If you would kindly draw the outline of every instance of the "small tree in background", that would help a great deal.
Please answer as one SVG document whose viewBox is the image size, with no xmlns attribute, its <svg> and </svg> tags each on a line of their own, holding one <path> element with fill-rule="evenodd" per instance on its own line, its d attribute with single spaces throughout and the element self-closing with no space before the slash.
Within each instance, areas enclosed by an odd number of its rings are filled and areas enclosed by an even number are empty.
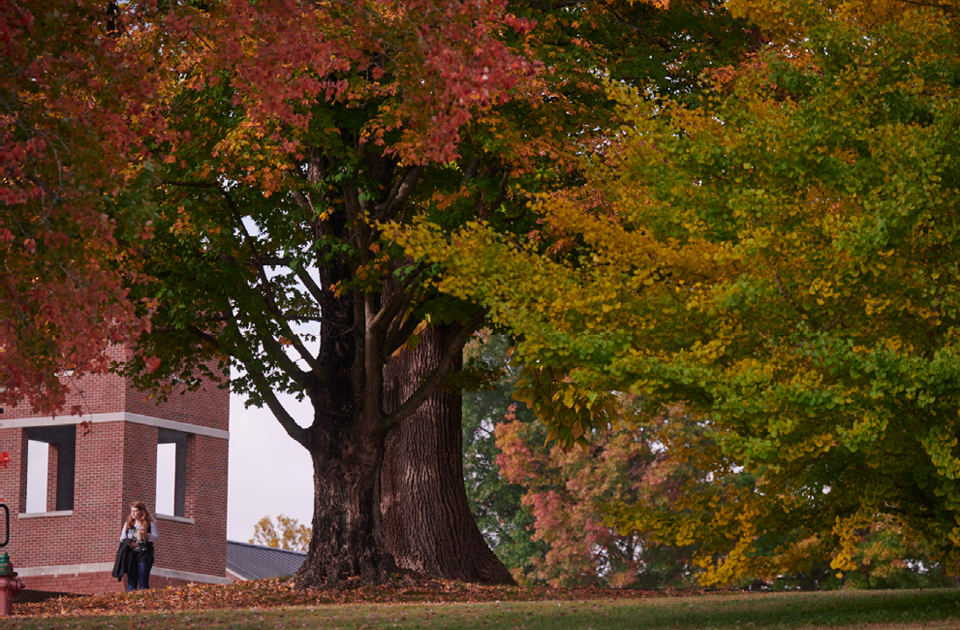
<svg viewBox="0 0 960 630">
<path fill-rule="evenodd" d="M 312 533 L 311 527 L 300 524 L 297 519 L 280 514 L 277 518 L 276 527 L 269 516 L 265 516 L 256 523 L 253 538 L 248 542 L 275 548 L 301 552 L 307 551 Z"/>
<path fill-rule="evenodd" d="M 690 545 L 668 546 L 647 533 L 634 531 L 622 532 L 609 524 L 604 512 L 604 506 L 623 501 L 656 505 L 673 504 L 686 485 L 704 482 L 704 475 L 676 458 L 653 437 L 652 424 L 674 424 L 682 432 L 697 431 L 696 424 L 678 408 L 669 413 L 638 422 L 628 429 L 597 431 L 591 436 L 589 448 L 564 449 L 557 444 L 544 445 L 543 428 L 510 417 L 496 427 L 496 443 L 501 452 L 497 457 L 500 472 L 506 480 L 524 487 L 522 503 L 534 516 L 532 540 L 548 545 L 548 552 L 533 559 L 530 576 L 556 587 L 595 586 L 645 588 L 690 587 L 696 572 L 691 563 L 694 548 Z"/>
<path fill-rule="evenodd" d="M 683 479 L 690 476 L 678 461 L 670 461 L 664 448 L 652 440 L 649 426 L 642 424 L 625 433 L 603 432 L 592 436 L 590 450 L 566 450 L 546 444 L 547 430 L 526 405 L 519 405 L 512 399 L 522 368 L 510 364 L 510 342 L 507 336 L 483 333 L 468 346 L 465 358 L 475 391 L 464 394 L 464 467 L 468 500 L 486 540 L 520 583 L 538 582 L 558 586 L 604 586 L 649 588 L 690 586 L 689 549 L 655 544 L 644 535 L 621 535 L 604 524 L 602 505 L 623 498 L 645 496 L 650 500 L 667 501 L 680 487 Z M 669 418 L 679 431 L 692 429 L 693 423 L 678 421 L 683 417 L 678 408 Z M 651 422 L 668 422 L 667 416 Z"/>
</svg>

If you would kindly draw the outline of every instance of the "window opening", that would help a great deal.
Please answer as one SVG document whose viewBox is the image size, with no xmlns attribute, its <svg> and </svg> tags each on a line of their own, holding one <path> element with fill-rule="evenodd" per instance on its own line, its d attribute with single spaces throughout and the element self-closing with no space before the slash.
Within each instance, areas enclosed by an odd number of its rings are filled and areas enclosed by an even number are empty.
<svg viewBox="0 0 960 630">
<path fill-rule="evenodd" d="M 27 499 L 24 507 L 26 512 L 73 511 L 74 499 L 76 448 L 76 425 L 51 427 L 33 427 L 26 430 L 28 443 L 27 458 Z"/>
<path fill-rule="evenodd" d="M 155 509 L 158 514 L 175 515 L 176 457 L 176 443 L 157 443 L 157 476 Z"/>
<path fill-rule="evenodd" d="M 187 433 L 158 428 L 157 464 L 156 507 L 156 513 L 181 517 L 185 517 L 186 459 Z"/>
<path fill-rule="evenodd" d="M 49 480 L 48 475 L 48 456 L 49 444 L 42 442 L 29 440 L 27 454 L 27 484 L 25 513 L 37 513 L 47 511 L 47 501 Z"/>
</svg>

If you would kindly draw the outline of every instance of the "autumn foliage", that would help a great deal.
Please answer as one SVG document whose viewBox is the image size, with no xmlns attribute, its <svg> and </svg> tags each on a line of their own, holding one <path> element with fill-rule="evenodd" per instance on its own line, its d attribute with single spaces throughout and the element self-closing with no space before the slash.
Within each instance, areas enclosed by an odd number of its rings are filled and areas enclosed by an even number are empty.
<svg viewBox="0 0 960 630">
<path fill-rule="evenodd" d="M 693 584 L 692 550 L 660 545 L 642 532 L 620 531 L 608 521 L 603 507 L 615 502 L 673 506 L 686 481 L 695 481 L 695 470 L 674 459 L 655 439 L 650 427 L 654 423 L 675 425 L 677 430 L 691 430 L 680 409 L 670 416 L 657 418 L 616 431 L 609 429 L 591 435 L 589 448 L 564 449 L 554 441 L 545 447 L 537 440 L 542 438 L 532 425 L 515 420 L 515 405 L 496 428 L 497 445 L 500 450 L 497 461 L 503 479 L 525 488 L 522 503 L 531 510 L 535 520 L 531 527 L 531 537 L 546 544 L 548 550 L 543 556 L 530 559 L 531 570 L 520 576 L 527 581 L 542 582 L 557 587 L 600 586 L 640 588 L 687 587 Z"/>
<path fill-rule="evenodd" d="M 311 536 L 311 528 L 300 523 L 295 519 L 280 513 L 276 519 L 276 525 L 268 515 L 264 517 L 255 524 L 253 538 L 248 541 L 251 543 L 280 549 L 304 552 L 308 549 Z"/>
<path fill-rule="evenodd" d="M 927 6 L 904 3 L 795 3 L 775 6 L 759 1 L 728 3 L 731 10 L 755 21 L 772 43 L 744 62 L 704 73 L 713 90 L 694 99 L 672 98 L 610 84 L 628 122 L 618 130 L 604 159 L 591 161 L 587 186 L 541 197 L 535 206 L 561 246 L 547 252 L 509 242 L 479 222 L 456 234 L 456 252 L 427 227 L 410 237 L 408 251 L 441 262 L 449 269 L 442 288 L 452 294 L 479 300 L 494 311 L 494 319 L 523 336 L 519 349 L 545 396 L 531 397 L 561 443 L 570 446 L 586 433 L 585 418 L 604 428 L 612 416 L 593 413 L 594 397 L 615 389 L 639 395 L 650 414 L 679 402 L 705 423 L 699 439 L 673 445 L 677 455 L 710 473 L 715 482 L 691 487 L 669 508 L 625 501 L 611 509 L 621 531 L 649 532 L 676 545 L 699 544 L 695 562 L 705 583 L 727 584 L 747 575 L 776 575 L 819 558 L 839 577 L 856 569 L 861 534 L 891 517 L 915 539 L 926 540 L 949 571 L 960 571 L 960 455 L 956 412 L 960 387 L 957 329 L 958 238 L 955 200 L 960 179 L 956 161 L 958 30 L 956 3 Z"/>
<path fill-rule="evenodd" d="M 125 368 L 146 388 L 176 377 L 191 386 L 231 365 L 236 389 L 268 408 L 314 459 L 318 523 L 301 585 L 389 579 L 392 559 L 381 544 L 379 491 L 385 439 L 442 385 L 467 338 L 485 319 L 515 332 L 525 371 L 515 396 L 534 410 L 560 448 L 530 449 L 514 423 L 498 429 L 504 475 L 524 487 L 537 538 L 551 549 L 536 565 L 537 576 L 553 583 L 632 583 L 658 543 L 692 551 L 692 565 L 707 585 L 775 575 L 824 562 L 841 577 L 866 561 L 862 534 L 871 530 L 926 541 L 950 571 L 960 571 L 960 346 L 957 128 L 960 120 L 960 25 L 956 0 L 935 3 L 732 0 L 723 8 L 711 2 L 603 2 L 557 7 L 499 0 L 311 3 L 285 0 L 168 3 L 2 0 L 4 11 L 0 340 L 1 405 L 25 400 L 47 413 L 60 410 L 66 386 L 59 376 L 104 370 L 106 343 L 137 343 L 142 353 Z M 440 324 L 455 327 L 434 369 L 392 410 L 385 405 L 385 366 Z M 310 399 L 315 414 L 304 426 L 283 409 L 277 391 Z M 622 400 L 630 400 L 645 423 L 624 424 Z"/>
<path fill-rule="evenodd" d="M 3 103 L 0 163 L 0 202 L 4 206 L 0 221 L 0 355 L 0 404 L 13 405 L 25 400 L 36 410 L 48 413 L 61 411 L 68 384 L 59 377 L 69 370 L 75 377 L 107 369 L 106 344 L 130 342 L 146 325 L 146 320 L 137 316 L 127 294 L 138 270 L 136 248 L 150 238 L 149 213 L 139 192 L 146 179 L 130 166 L 141 147 L 141 133 L 156 122 L 143 107 L 153 93 L 152 82 L 128 56 L 128 51 L 115 38 L 118 14 L 108 15 L 106 3 L 68 0 L 47 2 L 3 0 L 2 41 Z"/>
</svg>

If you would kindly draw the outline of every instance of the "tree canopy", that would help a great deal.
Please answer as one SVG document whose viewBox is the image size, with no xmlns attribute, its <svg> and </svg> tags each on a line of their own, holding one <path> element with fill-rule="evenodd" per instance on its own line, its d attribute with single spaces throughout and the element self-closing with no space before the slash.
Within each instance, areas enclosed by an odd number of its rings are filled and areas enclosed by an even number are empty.
<svg viewBox="0 0 960 630">
<path fill-rule="evenodd" d="M 694 442 L 662 436 L 663 444 L 710 473 L 716 484 L 691 487 L 669 511 L 654 505 L 623 503 L 608 510 L 611 521 L 625 531 L 653 531 L 655 539 L 680 545 L 696 542 L 705 583 L 726 583 L 750 572 L 761 575 L 824 556 L 838 574 L 852 570 L 861 532 L 888 517 L 933 545 L 951 573 L 960 570 L 960 354 L 957 304 L 960 256 L 956 200 L 960 185 L 960 47 L 957 3 L 798 2 L 785 5 L 758 0 L 729 2 L 730 10 L 754 20 L 770 43 L 745 62 L 703 73 L 713 90 L 701 97 L 685 100 L 610 83 L 627 122 L 612 134 L 604 157 L 589 159 L 586 186 L 540 197 L 534 206 L 561 246 L 548 252 L 505 240 L 479 221 L 447 238 L 426 224 L 404 237 L 409 253 L 444 264 L 443 291 L 487 305 L 494 319 L 522 336 L 518 352 L 531 367 L 524 398 L 535 404 L 561 444 L 585 443 L 592 424 L 617 420 L 602 398 L 611 390 L 628 391 L 640 397 L 649 412 L 676 403 L 703 420 L 704 434 Z"/>
<path fill-rule="evenodd" d="M 388 454 L 387 438 L 403 431 L 459 364 L 463 343 L 487 315 L 484 306 L 438 292 L 436 265 L 408 259 L 382 226 L 427 220 L 447 234 L 477 218 L 505 237 L 550 248 L 557 233 L 545 229 L 526 204 L 535 195 L 583 183 L 582 157 L 601 153 L 608 141 L 603 130 L 621 120 L 602 86 L 605 78 L 647 86 L 685 102 L 701 91 L 701 70 L 735 62 L 755 43 L 755 32 L 711 2 L 506 3 L 500 0 L 313 3 L 294 0 L 187 1 L 86 4 L 82 20 L 58 6 L 22 10 L 24 30 L 45 24 L 24 42 L 73 42 L 68 52 L 36 53 L 41 69 L 19 84 L 13 122 L 28 166 L 59 177 L 64 160 L 22 121 L 30 116 L 82 138 L 70 157 L 83 207 L 64 205 L 13 159 L 11 171 L 19 186 L 23 233 L 3 228 L 5 262 L 18 292 L 36 297 L 46 281 L 31 257 L 6 256 L 11 247 L 30 251 L 59 209 L 71 229 L 49 232 L 71 249 L 46 269 L 60 274 L 66 260 L 89 268 L 50 280 L 52 288 L 73 288 L 64 278 L 83 277 L 76 290 L 119 309 L 95 311 L 96 339 L 130 340 L 111 326 L 150 316 L 152 329 L 137 340 L 137 355 L 122 368 L 141 387 L 167 392 L 172 381 L 196 388 L 204 377 L 221 378 L 228 366 L 234 370 L 231 387 L 274 413 L 292 439 L 309 450 L 314 460 L 315 512 L 309 556 L 299 577 L 300 586 L 321 586 L 349 579 L 386 580 L 395 567 L 385 541 L 381 469 Z M 53 296 L 15 312 L 48 358 L 69 367 L 80 364 L 54 345 L 69 336 L 38 314 L 51 301 L 53 310 L 69 313 L 67 296 Z M 315 417 L 295 420 L 280 404 L 277 391 L 311 400 Z M 112 232 L 123 210 L 137 213 L 129 223 L 136 248 Z M 392 371 L 406 355 L 427 356 L 433 358 L 407 374 Z M 5 359 L 29 357 L 29 346 L 3 338 Z M 58 382 L 49 362 L 33 371 Z M 139 274 L 113 283 L 119 270 Z M 445 446 L 433 457 L 450 459 Z"/>
<path fill-rule="evenodd" d="M 109 343 L 130 343 L 149 321 L 136 315 L 129 294 L 130 285 L 137 280 L 138 250 L 151 236 L 149 198 L 144 194 L 150 176 L 132 167 L 129 159 L 138 152 L 139 132 L 154 129 L 155 117 L 139 109 L 153 94 L 152 79 L 128 61 L 124 48 L 117 43 L 117 12 L 108 12 L 108 3 L 82 0 L 60 1 L 7 0 L 3 2 L 2 39 L 2 119 L 0 165 L 0 332 L 0 405 L 30 404 L 35 410 L 51 414 L 62 410 L 68 385 L 62 375 L 104 371 L 110 366 L 104 350 Z"/>
<path fill-rule="evenodd" d="M 378 223 L 433 209 L 458 222 L 458 213 L 476 214 L 509 203 L 508 174 L 530 155 L 485 152 L 493 133 L 474 134 L 474 126 L 497 125 L 496 118 L 513 99 L 528 100 L 541 65 L 507 43 L 526 34 L 533 24 L 506 11 L 504 3 L 410 3 L 317 4 L 293 2 L 228 2 L 181 8 L 162 17 L 166 72 L 165 98 L 178 104 L 164 115 L 169 133 L 151 146 L 153 167 L 159 178 L 157 232 L 143 263 L 153 280 L 138 289 L 158 302 L 151 333 L 140 338 L 139 350 L 163 360 L 152 372 L 140 357 L 125 367 L 143 387 L 161 387 L 171 377 L 197 386 L 201 376 L 215 377 L 229 363 L 234 369 L 231 388 L 246 394 L 251 404 L 269 407 L 291 438 L 311 452 L 314 461 L 315 509 L 309 555 L 299 578 L 300 586 L 320 586 L 348 579 L 385 580 L 398 569 L 385 542 L 392 532 L 381 512 L 381 468 L 385 459 L 385 440 L 436 391 L 441 378 L 458 366 L 461 346 L 483 316 L 482 309 L 440 296 L 431 287 L 432 268 L 404 262 L 401 251 L 380 237 Z M 437 361 L 404 381 L 414 386 L 397 401 L 388 395 L 400 389 L 384 367 L 402 352 L 414 352 L 428 324 L 454 326 L 437 348 Z M 311 400 L 315 417 L 294 419 L 278 400 L 281 390 Z M 473 146 L 466 143 L 467 133 L 480 138 Z"/>
</svg>

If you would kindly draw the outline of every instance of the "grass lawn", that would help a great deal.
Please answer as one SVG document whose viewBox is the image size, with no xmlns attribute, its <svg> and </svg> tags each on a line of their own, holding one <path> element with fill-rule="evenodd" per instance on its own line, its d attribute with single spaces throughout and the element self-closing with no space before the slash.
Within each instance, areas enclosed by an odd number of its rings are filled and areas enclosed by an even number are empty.
<svg viewBox="0 0 960 630">
<path fill-rule="evenodd" d="M 18 607 L 15 616 L 0 620 L 2 630 L 147 630 L 153 628 L 203 628 L 249 630 L 288 630 L 311 628 L 354 630 L 380 628 L 455 630 L 463 629 L 582 630 L 646 629 L 683 630 L 830 628 L 869 628 L 873 630 L 960 629 L 960 589 L 909 591 L 859 591 L 808 593 L 734 593 L 674 596 L 632 592 L 613 592 L 505 589 L 493 590 L 459 585 L 433 593 L 434 602 L 423 592 L 385 598 L 389 602 L 371 604 L 355 596 L 335 602 L 305 605 L 300 601 L 284 601 L 283 589 L 272 583 L 272 590 L 261 592 L 225 587 L 248 595 L 223 599 L 219 608 L 214 598 L 191 595 L 190 587 L 149 591 L 143 594 L 82 597 Z M 507 596 L 502 600 L 489 600 L 491 593 Z M 521 601 L 529 594 L 536 601 Z M 382 591 L 375 599 L 384 599 Z"/>
</svg>

